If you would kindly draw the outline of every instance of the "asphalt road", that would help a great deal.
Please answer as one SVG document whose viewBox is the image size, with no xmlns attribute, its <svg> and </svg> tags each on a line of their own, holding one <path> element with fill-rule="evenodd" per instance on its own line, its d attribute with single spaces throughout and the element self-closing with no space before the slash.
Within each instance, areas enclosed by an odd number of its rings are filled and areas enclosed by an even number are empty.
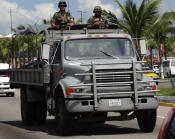
<svg viewBox="0 0 175 139">
<path fill-rule="evenodd" d="M 107 122 L 104 124 L 87 124 L 79 125 L 77 124 L 72 136 L 62 137 L 60 137 L 58 133 L 57 132 L 56 125 L 54 121 L 53 117 L 47 117 L 49 118 L 47 121 L 46 125 L 42 126 L 38 126 L 24 127 L 21 121 L 20 112 L 20 99 L 19 92 L 17 92 L 15 96 L 16 97 L 6 97 L 0 96 L 0 139 L 57 139 L 62 138 L 71 139 L 125 139 L 156 139 L 162 122 L 170 108 L 168 107 L 159 107 L 157 121 L 155 129 L 153 133 L 143 133 L 139 131 L 138 125 L 136 120 L 126 121 L 120 122 L 122 121 L 117 121 Z"/>
</svg>

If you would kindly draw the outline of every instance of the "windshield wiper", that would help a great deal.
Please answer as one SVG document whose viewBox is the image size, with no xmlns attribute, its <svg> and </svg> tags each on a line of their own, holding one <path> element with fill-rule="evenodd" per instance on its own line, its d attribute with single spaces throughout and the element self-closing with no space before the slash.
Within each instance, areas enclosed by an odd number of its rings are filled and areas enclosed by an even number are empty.
<svg viewBox="0 0 175 139">
<path fill-rule="evenodd" d="M 105 51 L 101 51 L 103 50 L 99 51 L 101 52 L 107 56 L 117 59 L 119 59 L 119 57 L 117 57 Z"/>
</svg>

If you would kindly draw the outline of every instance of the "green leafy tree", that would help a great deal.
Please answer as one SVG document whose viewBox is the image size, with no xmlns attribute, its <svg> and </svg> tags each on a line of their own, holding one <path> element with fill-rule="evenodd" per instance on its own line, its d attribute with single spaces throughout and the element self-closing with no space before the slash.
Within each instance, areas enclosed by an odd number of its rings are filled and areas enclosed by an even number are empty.
<svg viewBox="0 0 175 139">
<path fill-rule="evenodd" d="M 82 22 L 80 17 L 76 22 L 76 24 L 81 24 Z"/>
<path fill-rule="evenodd" d="M 160 65 L 162 62 L 162 57 L 164 56 L 166 57 L 171 55 L 172 53 L 172 45 L 174 40 L 175 26 L 175 12 L 167 12 L 162 15 L 158 17 L 157 21 L 153 24 L 149 30 L 147 30 L 146 34 L 149 39 L 154 39 L 157 45 L 156 45 L 157 47 L 155 48 L 159 49 L 160 55 L 159 53 L 160 59 Z M 161 52 L 160 46 L 162 46 L 159 44 L 163 44 L 166 45 L 164 52 L 164 54 L 162 50 Z"/>
<path fill-rule="evenodd" d="M 110 11 L 107 11 L 103 9 L 102 11 L 102 15 L 111 23 L 117 24 L 118 22 L 118 20 L 115 14 Z"/>
<path fill-rule="evenodd" d="M 8 38 L 3 38 L 1 39 L 0 40 L 0 62 L 4 63 L 9 62 L 9 48 L 11 44 L 11 40 Z"/>
<path fill-rule="evenodd" d="M 127 32 L 134 38 L 136 38 L 135 44 L 138 52 L 140 55 L 140 50 L 139 46 L 138 39 L 143 37 L 145 36 L 145 32 L 157 21 L 158 15 L 157 17 L 159 5 L 160 4 L 160 0 L 153 0 L 148 2 L 147 0 L 143 0 L 140 6 L 141 7 L 137 7 L 136 2 L 135 4 L 133 0 L 127 0 L 125 4 L 123 5 L 118 1 L 120 0 L 115 0 L 118 5 L 119 5 L 120 9 L 122 12 L 123 18 L 119 20 L 118 19 L 118 24 L 123 30 Z"/>
</svg>

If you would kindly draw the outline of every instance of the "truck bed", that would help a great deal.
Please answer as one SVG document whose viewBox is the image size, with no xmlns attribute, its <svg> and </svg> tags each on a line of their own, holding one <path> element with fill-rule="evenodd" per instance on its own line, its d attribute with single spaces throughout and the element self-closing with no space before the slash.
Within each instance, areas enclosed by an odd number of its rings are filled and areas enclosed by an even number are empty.
<svg viewBox="0 0 175 139">
<path fill-rule="evenodd" d="M 43 86 L 46 84 L 48 84 L 50 81 L 50 72 L 49 68 L 50 69 L 48 65 L 46 65 L 42 68 L 32 69 L 12 69 L 11 72 L 11 77 L 10 82 L 13 86 L 13 87 L 17 86 L 26 85 Z"/>
</svg>

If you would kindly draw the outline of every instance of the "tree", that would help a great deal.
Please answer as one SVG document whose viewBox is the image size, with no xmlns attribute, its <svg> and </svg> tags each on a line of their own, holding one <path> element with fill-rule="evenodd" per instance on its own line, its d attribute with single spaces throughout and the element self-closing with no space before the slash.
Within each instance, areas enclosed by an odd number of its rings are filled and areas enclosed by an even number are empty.
<svg viewBox="0 0 175 139">
<path fill-rule="evenodd" d="M 149 38 L 153 38 L 159 43 L 161 43 L 166 37 L 171 36 L 175 33 L 175 12 L 167 12 L 163 14 L 164 15 L 159 16 L 158 20 L 148 29 L 150 30 L 147 30 L 146 34 Z"/>
<path fill-rule="evenodd" d="M 118 5 L 119 5 L 120 9 L 122 12 L 123 18 L 119 20 L 118 19 L 118 24 L 123 30 L 127 32 L 134 38 L 136 38 L 135 44 L 139 55 L 141 55 L 138 39 L 143 37 L 145 36 L 145 32 L 156 22 L 158 18 L 157 13 L 158 15 L 158 10 L 160 2 L 160 0 L 153 0 L 148 2 L 147 0 L 143 0 L 140 6 L 141 7 L 137 7 L 136 3 L 133 2 L 133 0 L 127 0 L 124 6 L 118 1 L 120 0 L 115 0 Z"/>
<path fill-rule="evenodd" d="M 8 63 L 9 61 L 9 48 L 11 44 L 11 40 L 8 38 L 1 38 L 0 41 L 0 62 L 4 63 Z"/>
<path fill-rule="evenodd" d="M 168 52 L 172 51 L 170 47 L 173 42 L 174 39 L 172 38 L 174 33 L 175 33 L 175 12 L 167 12 L 163 14 L 164 15 L 159 16 L 158 20 L 154 23 L 148 31 L 147 29 L 146 36 L 147 34 L 148 38 L 156 40 L 157 46 L 160 46 L 160 44 L 164 44 L 164 45 L 166 44 L 164 56 L 166 57 Z M 160 49 L 159 49 L 160 55 L 160 60 L 162 56 L 163 55 Z M 159 48 L 161 47 L 159 47 L 157 47 Z"/>
<path fill-rule="evenodd" d="M 80 17 L 77 21 L 76 19 L 76 24 L 81 24 L 82 22 Z"/>
<path fill-rule="evenodd" d="M 155 23 L 149 29 L 146 33 L 149 39 L 154 39 L 159 49 L 159 56 L 161 68 L 161 78 L 164 78 L 163 73 L 162 60 L 163 54 L 166 58 L 168 53 L 168 52 L 172 51 L 172 50 L 171 46 L 174 40 L 175 28 L 175 12 L 167 12 L 160 16 L 159 17 Z M 164 48 L 164 55 L 160 46 L 161 46 L 162 43 L 165 47 Z"/>
<path fill-rule="evenodd" d="M 148 45 L 150 50 L 150 54 L 151 66 L 153 63 L 153 58 L 152 53 L 153 55 L 153 48 L 154 50 L 157 46 L 157 44 L 155 40 L 153 39 L 149 39 L 148 41 Z"/>
<path fill-rule="evenodd" d="M 41 35 L 35 35 L 29 34 L 31 35 L 21 35 L 13 37 L 13 39 L 11 38 L 1 38 L 0 41 L 0 62 L 5 63 L 9 63 L 10 61 L 10 60 L 16 63 L 18 63 L 24 59 L 32 59 L 33 57 L 37 57 L 37 53 L 38 55 L 39 53 L 43 39 L 43 36 Z M 14 59 L 14 56 L 18 58 L 16 59 Z"/>
<path fill-rule="evenodd" d="M 110 11 L 107 11 L 103 9 L 102 11 L 102 15 L 111 23 L 117 24 L 118 22 L 118 20 L 115 14 Z"/>
</svg>

